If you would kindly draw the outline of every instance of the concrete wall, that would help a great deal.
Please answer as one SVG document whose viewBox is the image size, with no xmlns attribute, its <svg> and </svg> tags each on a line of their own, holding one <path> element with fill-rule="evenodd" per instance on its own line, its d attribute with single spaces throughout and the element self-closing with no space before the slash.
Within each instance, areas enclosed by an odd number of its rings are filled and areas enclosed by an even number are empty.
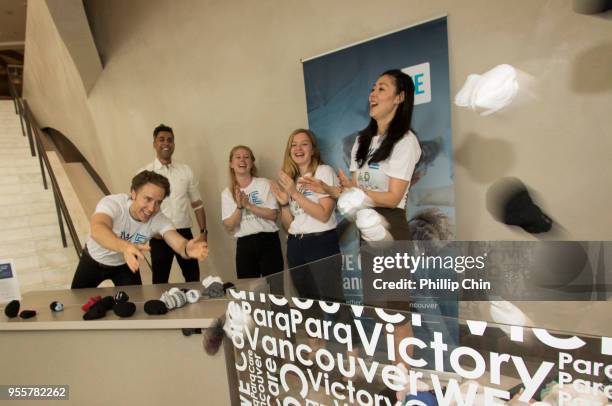
<svg viewBox="0 0 612 406">
<path fill-rule="evenodd" d="M 24 80 L 28 82 L 27 90 L 23 92 L 41 127 L 52 127 L 63 133 L 68 134 L 75 145 L 105 179 L 110 177 L 109 163 L 100 152 L 99 137 L 92 116 L 86 91 L 78 69 L 60 35 L 45 1 L 36 0 L 29 3 L 26 24 L 26 35 L 29 41 L 25 57 Z M 73 0 L 68 0 L 67 4 L 80 2 Z"/>
<path fill-rule="evenodd" d="M 85 12 L 84 6 L 82 1 L 47 0 L 46 4 L 60 36 L 77 70 L 86 92 L 90 91 L 103 69 L 91 32 Z"/>
<path fill-rule="evenodd" d="M 457 239 L 529 239 L 526 235 L 495 222 L 485 208 L 485 193 L 492 182 L 503 176 L 517 176 L 538 191 L 548 212 L 567 229 L 569 239 L 611 239 L 612 219 L 607 209 L 612 196 L 612 146 L 610 108 L 612 104 L 612 16 L 584 16 L 572 12 L 571 0 L 524 0 L 509 2 L 482 0 L 446 1 L 391 0 L 380 2 L 341 0 L 331 2 L 319 0 L 203 1 L 87 0 L 86 5 L 105 68 L 87 97 L 43 0 L 29 1 L 24 91 L 42 125 L 54 127 L 70 137 L 105 180 L 113 192 L 126 191 L 134 171 L 153 158 L 151 130 L 161 121 L 174 127 L 176 134 L 176 159 L 190 164 L 199 178 L 209 221 L 211 252 L 208 262 L 214 271 L 226 277 L 233 275 L 234 242 L 224 233 L 220 221 L 220 193 L 227 183 L 227 153 L 233 145 L 241 143 L 253 146 L 262 175 L 272 177 L 280 166 L 285 140 L 290 130 L 307 124 L 301 59 L 441 15 L 448 14 L 451 95 L 458 91 L 469 73 L 481 73 L 500 63 L 509 63 L 535 77 L 534 98 L 500 115 L 481 117 L 470 111 L 452 107 L 452 131 L 455 156 Z"/>
</svg>

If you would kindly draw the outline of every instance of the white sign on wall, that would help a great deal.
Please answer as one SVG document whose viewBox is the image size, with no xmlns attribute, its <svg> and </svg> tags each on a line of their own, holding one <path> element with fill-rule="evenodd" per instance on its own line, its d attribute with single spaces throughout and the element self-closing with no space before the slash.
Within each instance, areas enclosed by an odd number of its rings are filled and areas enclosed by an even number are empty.
<svg viewBox="0 0 612 406">
<path fill-rule="evenodd" d="M 21 300 L 19 284 L 15 272 L 14 261 L 10 260 L 0 260 L 0 303 L 6 303 L 12 300 Z"/>
<path fill-rule="evenodd" d="M 416 105 L 428 103 L 432 101 L 430 66 L 429 62 L 419 64 L 400 69 L 405 73 L 409 75 L 413 80 L 415 86 L 414 103 Z"/>
</svg>

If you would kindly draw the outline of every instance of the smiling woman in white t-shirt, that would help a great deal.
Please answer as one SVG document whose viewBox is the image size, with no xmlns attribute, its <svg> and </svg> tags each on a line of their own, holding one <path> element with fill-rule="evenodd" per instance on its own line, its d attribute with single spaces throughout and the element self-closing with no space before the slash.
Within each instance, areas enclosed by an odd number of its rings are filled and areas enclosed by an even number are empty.
<svg viewBox="0 0 612 406">
<path fill-rule="evenodd" d="M 231 149 L 229 158 L 230 185 L 222 193 L 222 220 L 227 231 L 237 238 L 236 261 L 237 278 L 252 278 L 266 276 L 283 270 L 283 261 L 282 254 L 276 221 L 278 213 L 278 205 L 274 196 L 271 192 L 269 180 L 257 177 L 257 169 L 255 165 L 255 158 L 251 149 L 247 146 L 239 145 Z"/>
<path fill-rule="evenodd" d="M 303 176 L 310 176 L 331 185 L 337 185 L 337 179 L 332 168 L 321 161 L 320 153 L 314 133 L 306 129 L 297 129 L 290 134 L 285 151 L 283 167 L 279 174 L 278 183 L 272 183 L 272 190 L 281 207 L 281 220 L 284 227 L 288 232 L 287 257 L 289 268 L 296 269 L 290 274 L 299 296 L 320 299 L 338 300 L 342 293 L 342 280 L 339 259 L 340 248 L 336 230 L 337 222 L 334 214 L 335 200 L 327 194 L 312 192 L 298 185 Z M 318 261 L 324 258 L 330 259 L 318 262 L 321 266 L 298 267 Z"/>
<path fill-rule="evenodd" d="M 301 182 L 307 189 L 328 194 L 337 198 L 344 188 L 359 187 L 372 199 L 376 210 L 389 222 L 391 234 L 395 240 L 410 240 L 411 236 L 406 214 L 406 205 L 408 192 L 414 169 L 421 156 L 421 150 L 418 139 L 410 129 L 414 102 L 414 85 L 411 78 L 400 70 L 395 69 L 384 72 L 372 87 L 369 97 L 369 112 L 371 119 L 367 127 L 360 132 L 352 148 L 350 169 L 351 173 L 350 179 L 340 170 L 339 175 L 342 186 L 338 187 L 307 177 Z"/>
<path fill-rule="evenodd" d="M 411 77 L 396 68 L 385 72 L 379 76 L 372 88 L 369 97 L 369 113 L 371 118 L 367 127 L 360 132 L 352 149 L 350 170 L 352 175 L 350 179 L 340 170 L 340 187 L 319 179 L 307 177 L 301 180 L 301 185 L 310 191 L 323 193 L 338 198 L 344 188 L 359 187 L 374 201 L 374 209 L 389 222 L 389 231 L 395 240 L 411 240 L 411 234 L 406 215 L 406 201 L 412 175 L 421 155 L 421 149 L 415 134 L 410 130 L 414 101 L 414 84 Z M 375 306 L 405 310 L 409 310 L 409 300 L 398 302 L 386 301 L 381 293 L 370 288 L 374 274 L 365 271 L 362 276 L 364 289 L 364 302 Z M 414 334 L 409 324 L 397 325 L 394 334 L 397 342 Z M 396 359 L 401 359 L 396 349 Z M 365 256 L 372 256 L 366 252 L 361 253 Z M 372 261 L 366 258 L 363 263 Z"/>
</svg>

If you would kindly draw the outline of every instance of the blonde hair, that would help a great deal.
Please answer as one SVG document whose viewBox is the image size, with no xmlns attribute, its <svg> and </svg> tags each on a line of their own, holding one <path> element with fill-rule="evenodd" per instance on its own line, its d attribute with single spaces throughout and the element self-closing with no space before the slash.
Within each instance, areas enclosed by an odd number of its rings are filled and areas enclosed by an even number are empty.
<svg viewBox="0 0 612 406">
<path fill-rule="evenodd" d="M 323 164 L 320 155 L 320 150 L 317 143 L 316 137 L 313 131 L 300 128 L 293 131 L 290 135 L 286 146 L 282 170 L 290 176 L 295 181 L 300 175 L 299 168 L 291 157 L 291 147 L 294 137 L 298 134 L 303 133 L 307 135 L 311 141 L 313 152 L 310 165 L 307 171 L 314 175 L 319 165 Z"/>
<path fill-rule="evenodd" d="M 232 148 L 229 155 L 229 163 L 231 163 L 234 153 L 238 150 L 242 149 L 246 151 L 250 154 L 253 164 L 249 174 L 253 177 L 257 177 L 257 168 L 255 164 L 255 157 L 252 151 L 248 146 L 242 145 L 237 145 Z M 230 165 L 229 169 L 230 179 L 230 193 L 235 202 L 235 194 L 234 192 L 235 188 L 238 184 L 234 170 L 233 170 Z"/>
</svg>

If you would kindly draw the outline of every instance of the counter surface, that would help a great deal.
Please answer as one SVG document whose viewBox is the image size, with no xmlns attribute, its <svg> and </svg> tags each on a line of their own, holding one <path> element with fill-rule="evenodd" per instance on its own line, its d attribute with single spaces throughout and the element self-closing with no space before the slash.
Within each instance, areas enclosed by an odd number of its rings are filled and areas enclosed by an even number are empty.
<svg viewBox="0 0 612 406">
<path fill-rule="evenodd" d="M 24 320 L 18 317 L 11 319 L 6 319 L 3 309 L 0 318 L 0 331 L 41 330 L 123 330 L 158 329 L 207 328 L 226 311 L 228 298 L 213 299 L 201 298 L 199 302 L 192 304 L 187 303 L 184 307 L 171 310 L 167 314 L 155 316 L 149 315 L 144 312 L 144 302 L 153 299 L 159 299 L 162 293 L 174 287 L 202 290 L 202 284 L 194 282 L 192 283 L 151 285 L 69 290 L 63 290 L 32 292 L 25 294 L 20 302 L 20 310 L 35 310 L 38 314 L 33 318 Z M 84 313 L 81 306 L 93 296 L 103 296 L 114 295 L 119 291 L 125 291 L 129 296 L 129 301 L 135 303 L 136 311 L 133 316 L 126 318 L 119 318 L 111 309 L 102 319 L 85 321 L 82 317 Z M 64 310 L 60 312 L 54 312 L 50 310 L 50 304 L 54 301 L 61 302 L 64 306 Z"/>
<path fill-rule="evenodd" d="M 31 292 L 24 295 L 21 301 L 21 310 L 37 310 L 37 316 L 31 319 L 23 320 L 19 318 L 7 319 L 4 314 L 0 314 L 0 331 L 37 330 L 107 330 L 201 328 L 209 328 L 226 310 L 229 297 L 214 299 L 201 298 L 197 304 L 187 304 L 182 308 L 171 310 L 167 314 L 159 316 L 147 315 L 144 311 L 144 303 L 149 300 L 159 298 L 163 292 L 175 287 L 201 290 L 202 286 L 199 282 L 188 283 L 67 290 Z M 525 326 L 543 328 L 563 332 L 612 337 L 612 323 L 609 323 L 609 315 L 612 310 L 612 300 L 599 302 L 514 302 L 516 308 L 521 310 L 526 318 Z M 81 319 L 84 313 L 80 307 L 91 297 L 112 295 L 121 290 L 125 291 L 136 305 L 136 312 L 132 317 L 121 319 L 111 309 L 103 319 L 87 321 Z M 478 320 L 494 322 L 490 312 L 491 306 L 489 302 L 460 302 L 459 307 L 459 320 Z M 242 280 L 237 289 L 251 290 L 263 280 Z M 64 304 L 64 311 L 55 313 L 51 311 L 49 306 L 52 301 L 58 301 Z"/>
</svg>

